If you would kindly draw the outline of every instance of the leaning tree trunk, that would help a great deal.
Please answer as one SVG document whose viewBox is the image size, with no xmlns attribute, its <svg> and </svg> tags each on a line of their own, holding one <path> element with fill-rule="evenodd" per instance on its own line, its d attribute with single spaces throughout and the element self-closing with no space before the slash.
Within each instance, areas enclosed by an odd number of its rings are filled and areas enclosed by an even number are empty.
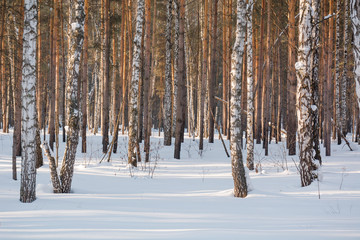
<svg viewBox="0 0 360 240">
<path fill-rule="evenodd" d="M 254 136 L 253 131 L 254 133 L 253 127 L 254 109 L 253 86 L 254 88 L 253 69 L 253 60 L 252 43 L 253 39 L 252 32 L 253 31 L 252 26 L 252 19 L 254 0 L 249 0 L 247 6 L 247 166 L 249 170 L 254 170 Z"/>
<path fill-rule="evenodd" d="M 352 24 L 352 28 L 354 36 L 353 44 L 354 60 L 355 64 L 354 65 L 354 73 L 356 88 L 356 92 L 358 104 L 360 110 L 360 0 L 351 0 L 350 5 L 350 16 Z"/>
<path fill-rule="evenodd" d="M 310 78 L 311 74 L 310 63 L 311 39 L 312 30 L 311 17 L 311 0 L 300 0 L 300 9 L 299 32 L 299 37 L 298 60 L 295 66 L 297 78 L 297 99 L 298 121 L 298 132 L 299 150 L 300 166 L 301 186 L 308 186 L 317 176 L 315 172 L 317 170 L 317 166 L 314 161 L 313 152 L 313 148 L 311 139 L 312 131 L 311 104 L 311 83 Z"/>
<path fill-rule="evenodd" d="M 37 117 L 35 97 L 36 93 L 36 44 L 37 22 L 37 0 L 25 0 L 24 13 L 25 20 L 23 36 L 23 54 L 22 87 L 22 126 L 21 130 L 22 142 L 21 180 L 20 193 L 20 201 L 26 203 L 33 202 L 36 198 L 36 143 Z"/>
<path fill-rule="evenodd" d="M 133 53 L 132 72 L 132 77 L 129 90 L 130 91 L 129 98 L 129 132 L 128 155 L 128 163 L 136 167 L 137 165 L 137 157 L 136 157 L 138 145 L 137 131 L 138 111 L 138 94 L 139 82 L 141 70 L 140 66 L 141 64 L 141 44 L 143 28 L 144 16 L 144 11 L 145 9 L 144 4 L 144 0 L 138 0 L 136 23 L 136 30 L 133 43 L 134 43 Z"/>
<path fill-rule="evenodd" d="M 84 31 L 84 22 L 85 18 L 84 7 L 84 0 L 70 0 L 69 7 L 69 48 L 68 53 L 66 94 L 68 123 L 67 139 L 65 151 L 62 166 L 60 173 L 60 179 L 62 186 L 62 193 L 69 193 L 71 190 L 71 185 L 74 168 L 77 147 L 79 139 L 79 129 L 80 131 L 79 122 L 79 104 L 78 93 L 79 85 L 78 87 L 79 78 L 80 58 L 82 50 Z"/>
<path fill-rule="evenodd" d="M 164 107 L 164 145 L 166 146 L 170 146 L 171 144 L 171 131 L 172 127 L 171 116 L 171 108 L 172 104 L 171 97 L 172 76 L 171 69 L 171 47 L 172 49 L 171 40 L 171 34 L 172 12 L 172 0 L 168 0 L 167 5 L 167 20 L 165 33 L 166 37 L 166 47 L 165 70 L 165 84 Z"/>
<path fill-rule="evenodd" d="M 236 35 L 236 39 L 232 56 L 231 67 L 231 82 L 230 115 L 231 138 L 230 142 L 232 167 L 232 174 L 234 181 L 234 196 L 243 198 L 247 196 L 247 186 L 241 148 L 240 144 L 242 136 L 241 131 L 241 96 L 242 76 L 241 71 L 242 71 L 244 48 L 246 28 L 246 0 L 237 0 L 237 14 Z"/>
</svg>

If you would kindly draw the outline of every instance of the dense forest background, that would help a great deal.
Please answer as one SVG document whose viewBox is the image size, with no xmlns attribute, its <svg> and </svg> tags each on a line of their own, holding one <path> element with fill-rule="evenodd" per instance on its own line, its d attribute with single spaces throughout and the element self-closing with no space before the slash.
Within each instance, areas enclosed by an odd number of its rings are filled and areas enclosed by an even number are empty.
<svg viewBox="0 0 360 240">
<path fill-rule="evenodd" d="M 240 147 L 245 144 L 243 136 L 247 136 L 247 145 L 255 139 L 256 144 L 262 144 L 267 156 L 269 143 L 286 140 L 289 155 L 295 155 L 298 129 L 297 108 L 298 83 L 295 66 L 298 61 L 302 18 L 305 11 L 301 4 L 305 1 L 287 0 L 276 1 L 190 0 L 148 0 L 142 1 L 120 0 L 80 1 L 84 8 L 84 24 L 82 45 L 77 82 L 75 110 L 80 111 L 78 128 L 81 136 L 82 152 L 86 152 L 86 132 L 103 134 L 103 154 L 117 151 L 117 134 L 129 134 L 129 163 L 136 167 L 138 161 L 150 161 L 150 136 L 152 127 L 164 133 L 164 145 L 170 145 L 175 136 L 175 158 L 180 158 L 181 142 L 186 134 L 200 139 L 199 149 L 202 150 L 204 138 L 213 143 L 215 128 L 220 134 L 220 138 L 231 138 L 231 98 L 234 87 L 232 82 L 237 43 L 244 46 L 241 64 L 241 86 L 236 89 L 241 107 L 240 116 Z M 317 52 L 316 75 L 311 83 L 312 92 L 311 107 L 317 115 L 313 118 L 312 135 L 315 146 L 315 158 L 321 162 L 317 146 L 322 143 L 326 148 L 326 155 L 330 155 L 330 139 L 337 139 L 339 145 L 352 132 L 352 141 L 359 141 L 359 114 L 354 77 L 353 35 L 351 29 L 350 0 L 313 1 L 313 10 L 318 16 L 311 19 L 311 28 L 318 40 L 312 42 L 311 49 Z M 36 97 L 37 129 L 43 131 L 43 141 L 47 141 L 53 151 L 58 149 L 59 141 L 66 141 L 66 127 L 71 114 L 66 110 L 72 103 L 66 97 L 69 79 L 69 63 L 72 55 L 71 47 L 73 24 L 70 20 L 74 0 L 37 0 L 36 57 Z M 21 88 L 23 61 L 24 0 L 1 0 L 0 55 L 1 99 L 0 126 L 4 132 L 9 132 L 9 128 L 14 127 L 14 158 L 21 155 Z M 246 28 L 241 29 L 239 17 L 245 18 Z M 145 156 L 140 153 L 139 144 L 144 141 Z M 247 158 L 247 165 L 250 170 L 254 168 L 252 160 Z M 239 6 L 244 6 L 244 15 L 240 16 Z M 63 131 L 63 139 L 59 139 L 59 131 Z M 239 42 L 241 30 L 244 38 Z M 251 158 L 251 148 L 246 155 Z M 56 150 L 56 166 L 59 157 Z M 36 141 L 40 142 L 39 132 Z"/>
</svg>

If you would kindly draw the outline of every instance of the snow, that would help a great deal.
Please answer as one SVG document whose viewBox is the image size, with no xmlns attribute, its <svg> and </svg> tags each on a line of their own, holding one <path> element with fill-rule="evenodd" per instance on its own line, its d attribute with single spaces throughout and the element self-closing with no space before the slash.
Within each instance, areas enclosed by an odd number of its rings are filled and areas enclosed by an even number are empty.
<svg viewBox="0 0 360 240">
<path fill-rule="evenodd" d="M 145 167 L 144 163 L 139 163 L 138 169 L 129 168 L 127 164 L 127 137 L 120 135 L 118 153 L 112 155 L 112 161 L 99 163 L 102 156 L 101 135 L 87 134 L 88 153 L 84 154 L 78 149 L 71 194 L 53 194 L 51 185 L 47 158 L 44 166 L 38 169 L 37 182 L 37 200 L 29 204 L 19 203 L 19 195 L 20 181 L 11 180 L 11 155 L 12 134 L 0 134 L 0 239 L 180 239 L 346 239 L 360 239 L 360 147 L 351 153 L 344 144 L 339 146 L 334 142 L 332 146 L 332 157 L 325 157 L 323 153 L 322 181 L 314 183 L 308 187 L 300 188 L 300 177 L 293 161 L 298 164 L 298 156 L 286 156 L 286 146 L 282 143 L 269 145 L 269 156 L 265 157 L 261 145 L 255 144 L 254 157 L 257 172 L 253 171 L 249 172 L 252 188 L 247 197 L 243 199 L 232 197 L 233 182 L 231 174 L 230 158 L 227 158 L 220 140 L 215 135 L 215 144 L 210 144 L 204 141 L 204 151 L 198 151 L 198 138 L 194 141 L 186 137 L 182 147 L 181 160 L 173 159 L 173 146 L 164 148 L 162 136 L 158 137 L 157 132 L 153 132 L 151 140 L 151 152 L 152 162 Z M 64 150 L 64 143 L 60 142 L 60 157 Z M 18 157 L 18 172 L 21 165 Z M 229 150 L 229 141 L 225 142 Z M 317 194 L 320 189 L 320 200 Z"/>
</svg>

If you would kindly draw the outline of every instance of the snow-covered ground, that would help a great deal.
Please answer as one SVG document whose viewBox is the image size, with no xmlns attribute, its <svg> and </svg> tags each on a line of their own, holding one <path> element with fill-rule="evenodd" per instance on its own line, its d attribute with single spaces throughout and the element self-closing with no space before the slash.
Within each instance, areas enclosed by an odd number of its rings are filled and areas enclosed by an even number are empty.
<svg viewBox="0 0 360 240">
<path fill-rule="evenodd" d="M 148 165 L 140 164 L 137 170 L 130 170 L 126 164 L 127 144 L 127 137 L 120 137 L 118 153 L 113 155 L 110 163 L 104 161 L 100 164 L 101 156 L 101 136 L 88 135 L 88 153 L 84 154 L 78 152 L 71 194 L 53 194 L 50 179 L 47 158 L 44 166 L 38 169 L 37 186 L 37 200 L 30 204 L 19 203 L 20 182 L 12 180 L 11 169 L 12 134 L 0 134 L 0 239 L 190 239 L 309 239 L 360 239 L 360 148 L 353 143 L 354 151 L 350 152 L 347 146 L 332 144 L 332 157 L 323 157 L 322 180 L 304 188 L 300 188 L 300 178 L 295 165 L 299 158 L 295 156 L 286 157 L 286 151 L 283 143 L 271 143 L 269 156 L 265 157 L 260 145 L 256 145 L 255 156 L 258 172 L 250 172 L 252 190 L 246 199 L 237 199 L 232 196 L 233 183 L 231 173 L 230 158 L 226 157 L 220 139 L 213 144 L 205 143 L 205 150 L 201 153 L 197 150 L 198 142 L 187 138 L 182 146 L 181 160 L 174 160 L 173 155 L 173 147 L 162 147 L 162 138 L 152 137 L 152 162 Z M 20 176 L 20 158 L 18 158 L 18 180 Z M 62 156 L 65 144 L 61 143 L 60 156 Z"/>
</svg>

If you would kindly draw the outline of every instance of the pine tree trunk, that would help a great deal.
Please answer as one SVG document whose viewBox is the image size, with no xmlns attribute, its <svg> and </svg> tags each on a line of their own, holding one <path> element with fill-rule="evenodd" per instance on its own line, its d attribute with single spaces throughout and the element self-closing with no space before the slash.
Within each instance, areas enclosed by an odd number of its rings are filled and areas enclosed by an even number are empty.
<svg viewBox="0 0 360 240">
<path fill-rule="evenodd" d="M 209 78 L 208 79 L 208 95 L 209 113 L 209 124 L 208 128 L 209 132 L 209 143 L 213 143 L 214 141 L 214 120 L 213 116 L 215 116 L 215 95 L 216 73 L 216 66 L 217 62 L 216 59 L 217 59 L 216 55 L 217 33 L 217 24 L 218 4 L 218 0 L 214 0 L 213 2 L 212 0 L 212 11 L 211 13 L 213 21 L 212 22 L 212 27 L 211 32 L 212 30 L 211 45 L 211 51 L 210 55 L 211 61 L 210 65 L 211 73 Z"/>
<path fill-rule="evenodd" d="M 342 141 L 341 140 L 342 125 L 341 124 L 341 118 L 340 113 L 341 115 L 340 94 L 340 86 L 341 82 L 340 75 L 340 66 L 341 58 L 340 54 L 341 50 L 340 41 L 340 9 L 341 7 L 340 0 L 337 0 L 336 11 L 338 13 L 336 17 L 336 48 L 335 65 L 336 63 L 335 70 L 335 93 L 334 91 L 335 97 L 334 95 L 335 101 L 335 110 L 334 108 L 335 114 L 335 130 L 337 137 L 337 144 L 340 145 Z"/>
<path fill-rule="evenodd" d="M 177 96 L 178 98 L 176 102 L 177 104 L 176 125 L 175 138 L 174 159 L 180 159 L 181 144 L 182 140 L 183 130 L 183 126 L 185 123 L 186 96 L 185 85 L 185 51 L 184 46 L 185 40 L 184 36 L 185 24 L 185 0 L 179 0 L 178 4 L 179 8 L 179 44 L 178 73 L 177 75 L 178 79 L 177 84 L 178 82 Z"/>
<path fill-rule="evenodd" d="M 135 167 L 137 166 L 137 158 L 136 156 L 138 148 L 137 128 L 138 114 L 138 90 L 141 70 L 140 66 L 141 60 L 141 41 L 143 29 L 144 13 L 145 9 L 144 4 L 144 0 L 138 0 L 137 3 L 136 29 L 133 44 L 134 42 L 133 54 L 132 71 L 132 75 L 130 87 L 129 106 L 129 132 L 128 155 L 128 163 Z"/>
<path fill-rule="evenodd" d="M 24 17 L 25 20 L 23 37 L 24 43 L 23 54 L 22 87 L 22 145 L 21 178 L 20 197 L 20 201 L 26 203 L 33 202 L 36 198 L 36 167 L 35 169 L 36 161 L 36 140 L 35 140 L 37 125 L 37 117 L 35 97 L 36 81 L 36 44 L 37 22 L 37 0 L 25 0 Z"/>
<path fill-rule="evenodd" d="M 148 123 L 150 116 L 148 111 L 150 102 L 149 100 L 150 84 L 151 79 L 150 78 L 151 69 L 150 68 L 150 57 L 151 53 L 150 49 L 151 45 L 151 1 L 149 0 L 145 0 L 145 45 L 144 50 L 145 54 L 144 65 L 144 141 L 144 149 L 146 154 L 145 159 L 146 163 L 147 162 L 149 161 L 150 153 L 150 138 L 148 128 Z"/>
<path fill-rule="evenodd" d="M 60 23 L 59 16 L 60 7 L 59 5 L 59 1 L 54 0 L 54 31 L 55 57 L 55 74 L 54 72 L 55 78 L 55 93 L 54 97 L 55 97 L 54 101 L 55 105 L 54 106 L 55 110 L 54 114 L 55 118 L 55 129 L 56 159 L 56 166 L 58 166 L 58 162 L 59 156 L 58 152 L 59 148 L 59 127 L 60 121 L 59 123 L 60 107 L 60 50 L 60 41 L 59 34 L 58 34 L 60 29 L 59 24 Z"/>
<path fill-rule="evenodd" d="M 109 72 L 110 64 L 110 18 L 109 14 L 110 6 L 110 0 L 104 0 L 104 38 L 103 61 L 103 90 L 102 97 L 103 95 L 102 114 L 102 137 L 103 153 L 106 153 L 108 148 L 109 142 L 109 120 L 110 98 L 110 76 Z"/>
<path fill-rule="evenodd" d="M 355 65 L 354 70 L 354 74 L 356 89 L 356 93 L 358 105 L 358 106 L 360 110 L 360 0 L 350 0 L 350 16 L 352 24 L 352 28 L 354 36 L 353 45 L 354 59 Z M 358 126 L 360 125 L 359 123 Z"/>
<path fill-rule="evenodd" d="M 265 150 L 265 156 L 268 156 L 269 130 L 270 112 L 270 93 L 271 95 L 270 83 L 271 79 L 270 78 L 271 75 L 270 70 L 270 64 L 271 58 L 270 53 L 271 35 L 270 30 L 271 32 L 271 0 L 267 0 L 267 28 L 266 47 L 265 56 L 266 54 L 265 67 L 265 73 L 263 79 L 262 107 L 262 118 L 263 122 L 262 126 L 263 138 L 263 147 Z"/>
<path fill-rule="evenodd" d="M 66 148 L 60 173 L 60 179 L 62 186 L 62 193 L 70 193 L 75 161 L 77 147 L 79 139 L 80 121 L 79 113 L 80 109 L 79 108 L 78 89 L 80 61 L 80 56 L 82 51 L 84 32 L 84 23 L 85 19 L 84 6 L 84 0 L 70 0 L 69 5 L 69 41 L 67 69 L 66 99 L 67 103 L 67 114 L 68 118 L 67 123 L 68 126 Z"/>
<path fill-rule="evenodd" d="M 83 59 L 82 72 L 82 81 L 81 79 L 82 87 L 81 85 L 82 92 L 81 105 L 82 119 L 81 128 L 82 148 L 82 153 L 86 153 L 87 150 L 86 145 L 87 115 L 87 107 L 88 101 L 87 103 L 88 95 L 88 83 L 87 85 L 88 79 L 88 6 L 89 8 L 88 0 L 85 0 L 84 5 L 85 3 L 84 9 L 85 13 L 84 32 L 83 52 L 83 56 L 82 61 Z"/>
<path fill-rule="evenodd" d="M 13 147 L 15 148 L 15 152 L 14 152 L 16 156 L 21 156 L 21 111 L 22 113 L 21 106 L 21 90 L 22 72 L 21 74 L 22 69 L 21 65 L 23 60 L 23 41 L 24 19 L 24 13 L 25 12 L 21 11 L 21 17 L 19 27 L 18 40 L 19 46 L 18 44 L 17 57 L 18 61 L 19 61 L 15 76 L 16 78 L 14 86 L 14 99 L 15 103 L 14 110 L 14 135 L 13 133 L 14 138 L 13 140 L 14 142 Z M 24 7 L 24 0 L 22 0 L 21 3 L 21 9 L 25 8 Z M 38 41 L 40 41 L 39 38 Z"/>
<path fill-rule="evenodd" d="M 287 134 L 287 144 L 289 151 L 289 155 L 296 155 L 296 128 L 297 130 L 296 121 L 296 77 L 295 73 L 296 51 L 295 16 L 296 6 L 296 0 L 289 0 L 289 30 L 288 53 L 289 53 L 288 60 L 288 89 L 289 87 L 288 94 L 288 111 Z"/>
<path fill-rule="evenodd" d="M 171 34 L 172 12 L 172 0 L 168 0 L 167 3 L 167 18 L 165 34 L 166 36 L 166 48 L 165 71 L 165 84 L 164 107 L 164 145 L 166 146 L 170 146 L 171 144 L 171 136 L 172 124 L 171 120 L 172 116 L 171 108 L 172 104 L 171 97 L 172 93 L 171 88 L 172 84 L 171 65 L 171 51 L 172 47 L 171 42 Z"/>
<path fill-rule="evenodd" d="M 254 86 L 253 69 L 253 57 L 252 44 L 253 38 L 252 34 L 253 30 L 252 25 L 252 19 L 254 0 L 249 0 L 247 4 L 247 62 L 247 162 L 247 166 L 249 170 L 254 170 L 254 131 L 253 127 L 254 109 L 254 100 L 253 96 L 254 92 L 253 90 Z"/>
</svg>

